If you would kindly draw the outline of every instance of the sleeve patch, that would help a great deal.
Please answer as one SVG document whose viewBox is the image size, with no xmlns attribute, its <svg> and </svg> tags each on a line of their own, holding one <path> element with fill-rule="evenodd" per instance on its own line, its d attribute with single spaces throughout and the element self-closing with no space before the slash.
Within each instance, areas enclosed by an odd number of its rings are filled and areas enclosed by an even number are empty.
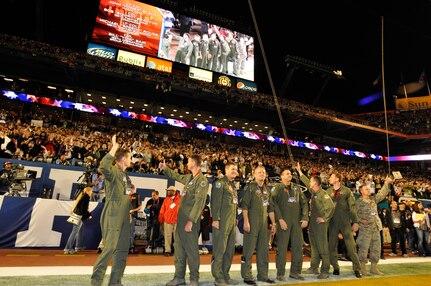
<svg viewBox="0 0 431 286">
<path fill-rule="evenodd" d="M 206 187 L 206 185 L 207 185 L 205 181 L 202 181 L 200 184 L 200 186 L 203 187 L 201 188 Z"/>
<path fill-rule="evenodd" d="M 221 182 L 217 181 L 215 184 L 216 189 L 217 188 L 221 188 Z"/>
</svg>

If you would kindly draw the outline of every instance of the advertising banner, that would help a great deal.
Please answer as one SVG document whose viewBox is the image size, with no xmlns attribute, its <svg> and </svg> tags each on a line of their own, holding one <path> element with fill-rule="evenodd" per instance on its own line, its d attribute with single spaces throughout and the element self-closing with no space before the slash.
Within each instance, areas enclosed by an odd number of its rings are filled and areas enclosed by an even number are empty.
<svg viewBox="0 0 431 286">
<path fill-rule="evenodd" d="M 255 82 L 245 81 L 247 80 L 238 79 L 237 82 L 236 87 L 239 89 L 247 91 L 256 92 L 257 92 L 257 86 Z"/>
<path fill-rule="evenodd" d="M 113 48 L 105 46 L 92 43 L 89 43 L 87 47 L 87 54 L 94 56 L 97 56 L 103 58 L 114 60 L 116 59 L 116 54 L 117 52 L 115 48 Z"/>
<path fill-rule="evenodd" d="M 189 77 L 195 79 L 208 82 L 212 82 L 213 74 L 211 71 L 209 71 L 197 68 L 191 67 L 189 69 Z"/>
<path fill-rule="evenodd" d="M 134 53 L 125 51 L 123 50 L 119 50 L 118 53 L 117 57 L 117 61 L 123 62 L 128 64 L 137 65 L 135 66 L 145 67 L 145 62 L 146 56 L 144 55 Z"/>
<path fill-rule="evenodd" d="M 431 95 L 429 96 L 414 97 L 408 98 L 397 98 L 396 101 L 396 108 L 399 110 L 407 110 L 422 109 L 431 108 Z"/>
<path fill-rule="evenodd" d="M 146 67 L 151 69 L 155 69 L 159 71 L 170 73 L 172 72 L 172 62 L 156 58 L 152 57 L 147 57 Z"/>
</svg>

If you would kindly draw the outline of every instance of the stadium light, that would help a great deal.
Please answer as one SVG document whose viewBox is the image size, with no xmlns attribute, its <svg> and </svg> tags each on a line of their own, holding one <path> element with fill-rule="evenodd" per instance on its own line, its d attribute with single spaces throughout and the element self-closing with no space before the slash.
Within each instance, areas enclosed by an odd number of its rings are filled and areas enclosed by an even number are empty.
<svg viewBox="0 0 431 286">
<path fill-rule="evenodd" d="M 290 65 L 301 68 L 310 72 L 311 73 L 315 71 L 318 72 L 322 73 L 325 75 L 341 79 L 345 79 L 342 71 L 336 68 L 322 64 L 319 63 L 312 60 L 307 59 L 297 56 L 290 55 L 286 55 L 285 58 L 285 63 L 286 61 L 288 68 Z"/>
</svg>

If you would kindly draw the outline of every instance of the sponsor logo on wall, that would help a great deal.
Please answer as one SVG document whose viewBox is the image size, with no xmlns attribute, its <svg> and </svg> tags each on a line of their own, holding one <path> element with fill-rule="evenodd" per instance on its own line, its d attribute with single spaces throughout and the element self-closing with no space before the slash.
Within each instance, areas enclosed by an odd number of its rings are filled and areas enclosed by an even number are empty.
<svg viewBox="0 0 431 286">
<path fill-rule="evenodd" d="M 146 56 L 135 53 L 130 52 L 122 50 L 119 50 L 118 52 L 117 61 L 123 62 L 128 64 L 137 65 L 135 66 L 145 67 L 145 62 Z"/>
<path fill-rule="evenodd" d="M 115 60 L 116 56 L 116 49 L 105 46 L 92 43 L 89 43 L 87 49 L 87 53 L 90 55 L 108 59 Z"/>
<path fill-rule="evenodd" d="M 238 85 L 236 85 L 238 89 L 254 92 L 257 92 L 257 87 L 256 83 L 244 80 L 242 80 L 238 79 L 237 84 Z"/>
<path fill-rule="evenodd" d="M 219 76 L 217 81 L 220 86 L 231 87 L 232 85 L 232 80 L 227 76 L 222 75 L 224 76 Z"/>
</svg>

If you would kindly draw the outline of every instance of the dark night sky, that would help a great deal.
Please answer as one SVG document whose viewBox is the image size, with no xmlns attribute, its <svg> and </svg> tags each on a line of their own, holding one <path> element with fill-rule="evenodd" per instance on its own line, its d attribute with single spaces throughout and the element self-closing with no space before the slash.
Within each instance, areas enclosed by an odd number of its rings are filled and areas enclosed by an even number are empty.
<svg viewBox="0 0 431 286">
<path fill-rule="evenodd" d="M 381 16 L 384 15 L 384 25 L 386 97 L 389 109 L 393 109 L 393 95 L 399 86 L 402 74 L 406 83 L 417 81 L 423 70 L 431 74 L 431 4 L 430 0 L 404 1 L 362 1 L 344 0 L 322 1 L 286 1 L 283 8 L 276 6 L 270 7 L 268 3 L 280 4 L 276 1 L 252 0 L 252 5 L 276 91 L 279 91 L 288 71 L 284 58 L 288 54 L 303 57 L 342 70 L 345 79 L 331 79 L 317 101 L 317 97 L 323 85 L 324 80 L 320 74 L 296 70 L 285 92 L 277 95 L 287 98 L 348 113 L 354 113 L 383 110 L 383 98 L 361 108 L 357 103 L 359 99 L 382 90 L 372 84 L 381 72 Z M 5 0 L 4 6 L 9 13 L 5 13 L 0 31 L 30 38 L 39 38 L 46 42 L 61 45 L 75 49 L 85 50 L 86 37 L 91 31 L 98 4 L 98 0 L 78 0 L 73 2 L 32 0 L 28 1 Z M 246 0 L 224 0 L 214 1 L 182 0 L 181 5 L 198 7 L 234 20 L 244 23 L 254 30 L 249 4 Z M 258 39 L 255 38 L 256 81 L 260 91 L 272 94 Z"/>
<path fill-rule="evenodd" d="M 349 113 L 353 113 L 383 110 L 383 98 L 365 106 L 358 106 L 358 100 L 382 90 L 380 86 L 372 85 L 381 72 L 381 37 L 381 16 L 384 16 L 384 40 L 386 96 L 388 109 L 393 108 L 393 96 L 399 87 L 402 73 L 405 83 L 418 81 L 424 68 L 427 74 L 431 72 L 431 16 L 431 2 L 427 0 L 411 1 L 359 1 L 345 0 L 323 1 L 285 1 L 286 8 L 268 7 L 268 1 L 258 1 L 254 0 L 252 6 L 276 90 L 278 93 L 288 72 L 284 58 L 288 54 L 302 57 L 342 70 L 346 80 L 331 79 L 315 105 Z M 324 81 L 320 74 L 310 74 L 304 71 L 296 70 L 285 93 L 278 95 L 310 104 L 315 102 Z M 257 68 L 256 81 L 261 89 L 272 94 L 261 51 L 256 52 Z M 243 18 L 247 18 L 254 28 L 248 2 L 242 0 L 237 2 L 244 5 L 241 9 Z M 212 13 L 223 13 L 222 4 Z M 413 96 L 424 93 L 426 89 L 408 95 Z"/>
</svg>

